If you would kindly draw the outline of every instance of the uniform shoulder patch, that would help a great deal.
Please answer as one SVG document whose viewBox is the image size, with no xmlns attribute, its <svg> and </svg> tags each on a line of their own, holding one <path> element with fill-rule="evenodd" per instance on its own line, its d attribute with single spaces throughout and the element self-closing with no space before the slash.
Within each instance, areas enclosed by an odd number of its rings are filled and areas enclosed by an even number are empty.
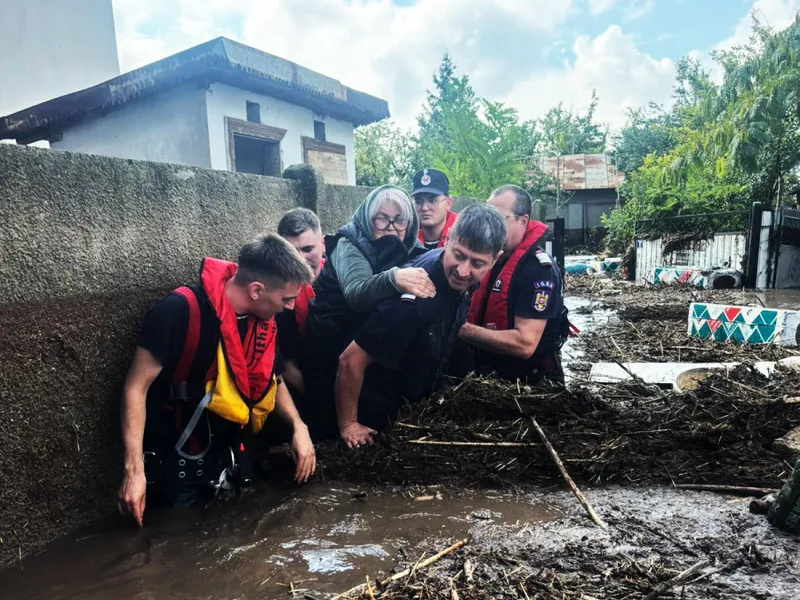
<svg viewBox="0 0 800 600">
<path fill-rule="evenodd" d="M 551 290 L 541 289 L 535 292 L 533 302 L 533 309 L 539 312 L 544 312 L 547 308 L 549 304 L 551 297 Z"/>
<path fill-rule="evenodd" d="M 536 250 L 535 255 L 540 265 L 548 266 L 552 265 L 552 261 L 549 255 L 545 251 L 541 250 Z"/>
<path fill-rule="evenodd" d="M 554 289 L 555 285 L 553 281 L 545 280 L 540 281 L 536 281 L 534 284 L 534 289 L 550 289 L 550 290 Z"/>
</svg>

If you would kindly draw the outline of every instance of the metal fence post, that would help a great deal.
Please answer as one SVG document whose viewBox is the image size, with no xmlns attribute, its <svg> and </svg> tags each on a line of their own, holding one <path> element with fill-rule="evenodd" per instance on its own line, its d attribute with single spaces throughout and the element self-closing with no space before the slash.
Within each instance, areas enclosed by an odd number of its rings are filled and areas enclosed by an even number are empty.
<svg viewBox="0 0 800 600">
<path fill-rule="evenodd" d="M 751 209 L 750 214 L 747 241 L 747 248 L 744 268 L 743 287 L 750 289 L 755 288 L 757 283 L 758 267 L 758 256 L 760 248 L 762 217 L 763 208 L 760 202 L 754 202 Z"/>
<path fill-rule="evenodd" d="M 563 217 L 559 217 L 553 220 L 553 242 L 552 244 L 554 257 L 562 268 L 565 266 L 565 220 Z"/>
</svg>

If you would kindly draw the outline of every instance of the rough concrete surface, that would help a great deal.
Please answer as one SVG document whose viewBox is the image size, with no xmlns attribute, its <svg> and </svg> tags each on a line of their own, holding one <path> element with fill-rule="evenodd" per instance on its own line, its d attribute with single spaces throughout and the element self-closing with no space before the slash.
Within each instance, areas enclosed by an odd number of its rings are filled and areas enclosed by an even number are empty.
<svg viewBox="0 0 800 600">
<path fill-rule="evenodd" d="M 0 304 L 119 291 L 165 288 L 195 275 L 201 257 L 209 255 L 232 260 L 241 245 L 254 235 L 274 229 L 283 212 L 295 206 L 299 184 L 294 181 L 163 164 L 109 158 L 76 153 L 3 145 L 0 149 L 0 279 L 15 283 L 0 290 Z"/>
<path fill-rule="evenodd" d="M 15 304 L 0 311 L 0 458 L 0 565 L 9 564 L 73 528 L 114 511 L 115 493 L 121 474 L 121 451 L 119 420 L 119 401 L 123 382 L 141 320 L 147 310 L 164 292 L 142 291 L 137 293 Z"/>
</svg>

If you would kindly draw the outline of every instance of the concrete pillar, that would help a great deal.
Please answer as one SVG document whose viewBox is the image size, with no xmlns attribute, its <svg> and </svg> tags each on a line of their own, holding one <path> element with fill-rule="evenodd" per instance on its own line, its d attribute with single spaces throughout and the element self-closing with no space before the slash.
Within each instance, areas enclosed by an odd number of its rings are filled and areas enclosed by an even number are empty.
<svg viewBox="0 0 800 600">
<path fill-rule="evenodd" d="M 297 200 L 297 206 L 306 208 L 313 211 L 319 215 L 319 210 L 324 204 L 325 185 L 322 174 L 316 169 L 307 164 L 297 164 L 288 166 L 282 174 L 283 178 L 296 181 L 299 185 L 299 192 Z"/>
<path fill-rule="evenodd" d="M 764 211 L 761 215 L 761 224 L 759 245 L 756 284 L 756 289 L 766 289 L 768 286 L 768 276 L 770 264 L 770 233 L 773 220 L 773 211 Z"/>
</svg>

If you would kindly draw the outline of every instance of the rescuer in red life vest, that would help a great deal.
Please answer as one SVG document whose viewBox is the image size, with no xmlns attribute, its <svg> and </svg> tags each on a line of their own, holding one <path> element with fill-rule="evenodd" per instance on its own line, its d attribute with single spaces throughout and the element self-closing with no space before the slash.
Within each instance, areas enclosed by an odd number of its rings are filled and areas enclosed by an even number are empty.
<svg viewBox="0 0 800 600">
<path fill-rule="evenodd" d="M 443 172 L 433 169 L 426 169 L 416 173 L 412 181 L 412 188 L 411 196 L 414 201 L 420 224 L 418 240 L 428 250 L 444 247 L 449 235 L 449 231 L 455 222 L 457 214 L 451 210 L 453 201 L 449 194 L 449 180 Z"/>
<path fill-rule="evenodd" d="M 542 247 L 547 225 L 531 219 L 532 202 L 527 192 L 518 186 L 506 185 L 494 190 L 487 203 L 496 208 L 505 219 L 507 234 L 503 254 L 472 297 L 468 319 L 460 332 L 460 338 L 476 348 L 477 371 L 483 374 L 495 374 L 505 380 L 534 384 L 544 379 L 564 383 L 564 376 L 561 364 L 560 349 L 569 334 L 569 324 L 563 302 L 562 277 L 558 266 Z"/>
<path fill-rule="evenodd" d="M 284 376 L 287 384 L 294 395 L 305 394 L 305 386 L 300 368 L 305 330 L 310 301 L 315 297 L 312 284 L 303 284 L 293 309 L 284 311 L 275 317 L 278 328 L 278 343 L 285 369 Z M 319 219 L 313 211 L 305 208 L 295 208 L 284 214 L 277 227 L 277 233 L 295 247 L 305 260 L 311 270 L 315 281 L 324 265 L 324 243 Z"/>
<path fill-rule="evenodd" d="M 118 510 L 133 517 L 141 527 L 146 495 L 148 506 L 200 506 L 210 499 L 216 490 L 250 484 L 249 454 L 253 437 L 261 431 L 269 414 L 274 412 L 291 426 L 291 449 L 296 464 L 295 481 L 304 482 L 315 472 L 316 460 L 308 429 L 300 417 L 282 377 L 283 369 L 276 342 L 275 315 L 287 308 L 291 309 L 302 285 L 310 282 L 312 275 L 304 260 L 290 244 L 276 235 L 265 235 L 242 247 L 237 264 L 212 258 L 203 259 L 198 283 L 176 289 L 149 311 L 142 327 L 134 359 L 126 379 L 122 405 L 122 428 L 124 451 L 124 478 L 118 494 Z"/>
</svg>

